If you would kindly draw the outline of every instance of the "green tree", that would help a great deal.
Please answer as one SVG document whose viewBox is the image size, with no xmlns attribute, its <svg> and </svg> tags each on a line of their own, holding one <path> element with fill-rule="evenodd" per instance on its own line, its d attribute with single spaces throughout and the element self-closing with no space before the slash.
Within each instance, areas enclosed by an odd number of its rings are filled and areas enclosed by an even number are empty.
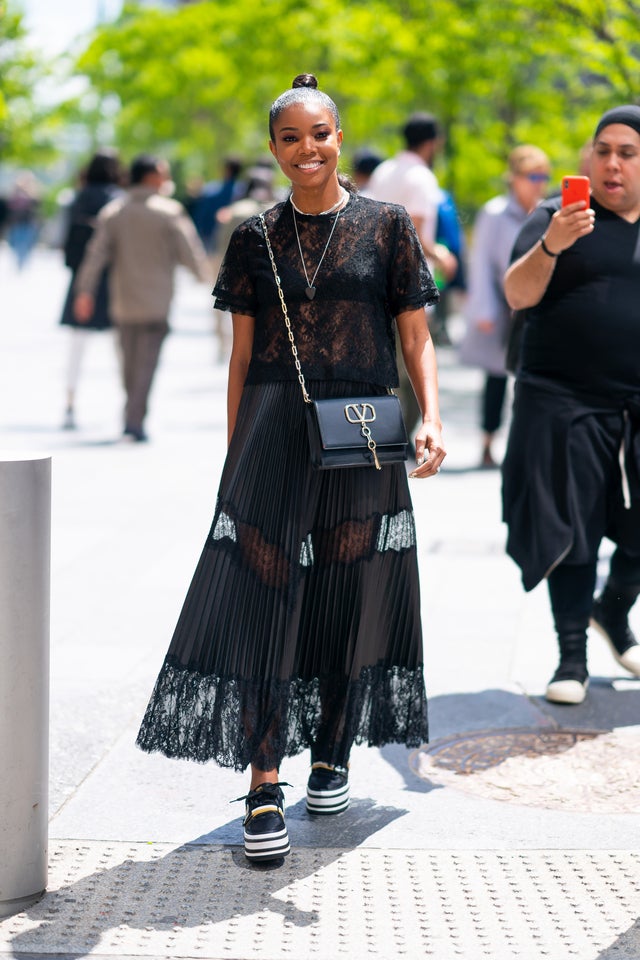
<svg viewBox="0 0 640 960">
<path fill-rule="evenodd" d="M 51 155 L 51 145 L 49 137 L 51 118 L 35 104 L 34 92 L 47 69 L 28 48 L 22 14 L 10 9 L 6 0 L 0 0 L 0 162 L 12 162 L 30 165 Z"/>
<path fill-rule="evenodd" d="M 98 29 L 76 67 L 89 78 L 94 104 L 116 98 L 115 136 L 124 152 L 151 148 L 166 153 L 189 173 L 215 174 L 224 154 L 238 151 L 250 157 L 267 149 L 266 116 L 270 102 L 300 72 L 313 72 L 340 106 L 345 136 L 344 159 L 365 142 L 386 154 L 400 147 L 399 128 L 409 112 L 429 109 L 440 116 L 447 134 L 440 172 L 443 183 L 452 188 L 468 215 L 500 186 L 507 153 L 516 143 L 533 142 L 548 151 L 558 176 L 577 167 L 579 150 L 592 132 L 599 113 L 611 104 L 633 100 L 640 89 L 640 63 L 637 39 L 638 0 L 460 0 L 360 0 L 264 0 L 259 4 L 238 4 L 236 0 L 203 0 L 172 10 L 150 10 L 127 4 L 118 22 Z"/>
</svg>

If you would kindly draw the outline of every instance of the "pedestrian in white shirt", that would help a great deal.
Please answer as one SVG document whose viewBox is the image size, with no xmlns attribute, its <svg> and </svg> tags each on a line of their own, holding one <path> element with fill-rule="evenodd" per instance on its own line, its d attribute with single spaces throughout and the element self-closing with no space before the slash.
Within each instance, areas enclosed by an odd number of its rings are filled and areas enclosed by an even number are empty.
<svg viewBox="0 0 640 960">
<path fill-rule="evenodd" d="M 457 263 L 455 256 L 444 246 L 436 242 L 437 214 L 442 195 L 437 179 L 431 168 L 442 139 L 436 118 L 428 113 L 415 113 L 408 120 L 402 130 L 406 148 L 376 167 L 367 188 L 369 194 L 373 199 L 403 205 L 410 215 L 432 269 L 440 270 L 448 280 L 455 274 Z"/>
</svg>

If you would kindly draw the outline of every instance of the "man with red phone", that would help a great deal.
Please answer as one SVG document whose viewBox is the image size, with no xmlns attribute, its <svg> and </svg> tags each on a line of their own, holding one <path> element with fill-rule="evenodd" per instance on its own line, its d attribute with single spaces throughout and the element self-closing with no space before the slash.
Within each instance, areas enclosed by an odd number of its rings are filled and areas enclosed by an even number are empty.
<svg viewBox="0 0 640 960">
<path fill-rule="evenodd" d="M 524 224 L 514 246 L 511 265 L 505 276 L 504 290 L 511 308 L 524 312 L 524 326 L 517 373 L 512 422 L 503 469 L 503 515 L 508 527 L 507 551 L 521 568 L 524 588 L 530 590 L 546 577 L 560 652 L 560 663 L 545 692 L 549 701 L 576 705 L 584 699 L 588 683 L 586 647 L 589 622 L 605 638 L 618 665 L 640 677 L 640 647 L 629 625 L 629 613 L 640 590 L 640 106 L 626 105 L 607 111 L 597 124 L 590 161 L 590 193 L 575 199 L 576 178 L 563 177 L 563 194 L 540 204 Z M 603 589 L 594 601 L 599 547 L 604 536 L 616 545 Z"/>
</svg>

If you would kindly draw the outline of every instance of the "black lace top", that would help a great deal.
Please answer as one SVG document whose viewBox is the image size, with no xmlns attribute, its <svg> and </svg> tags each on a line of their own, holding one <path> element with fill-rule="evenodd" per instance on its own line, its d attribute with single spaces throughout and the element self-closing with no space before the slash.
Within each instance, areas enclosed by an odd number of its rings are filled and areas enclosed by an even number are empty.
<svg viewBox="0 0 640 960">
<path fill-rule="evenodd" d="M 434 303 L 439 297 L 411 220 L 403 207 L 352 195 L 342 211 L 314 283 L 318 292 L 310 302 L 305 293 L 306 281 L 294 228 L 293 209 L 289 201 L 278 204 L 264 215 L 304 375 L 308 380 L 350 380 L 395 387 L 398 381 L 395 357 L 395 315 Z M 258 383 L 296 379 L 296 372 L 272 269 L 259 217 L 251 217 L 234 231 L 213 292 L 216 308 L 255 317 L 255 328 L 252 357 L 246 383 Z M 308 216 L 296 214 L 300 241 L 310 281 L 323 252 L 336 216 Z"/>
</svg>

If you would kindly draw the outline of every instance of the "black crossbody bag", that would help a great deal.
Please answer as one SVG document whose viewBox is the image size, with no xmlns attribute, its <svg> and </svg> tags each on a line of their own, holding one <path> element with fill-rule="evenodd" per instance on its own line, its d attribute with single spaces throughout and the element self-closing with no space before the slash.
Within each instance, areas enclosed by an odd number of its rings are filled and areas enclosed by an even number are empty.
<svg viewBox="0 0 640 960">
<path fill-rule="evenodd" d="M 280 301 L 294 361 L 305 404 L 306 419 L 312 466 L 318 470 L 365 466 L 373 466 L 380 471 L 382 464 L 406 461 L 408 457 L 408 439 L 398 396 L 390 392 L 377 396 L 362 396 L 313 400 L 308 394 L 280 281 L 264 217 L 261 213 L 260 218 Z"/>
</svg>

